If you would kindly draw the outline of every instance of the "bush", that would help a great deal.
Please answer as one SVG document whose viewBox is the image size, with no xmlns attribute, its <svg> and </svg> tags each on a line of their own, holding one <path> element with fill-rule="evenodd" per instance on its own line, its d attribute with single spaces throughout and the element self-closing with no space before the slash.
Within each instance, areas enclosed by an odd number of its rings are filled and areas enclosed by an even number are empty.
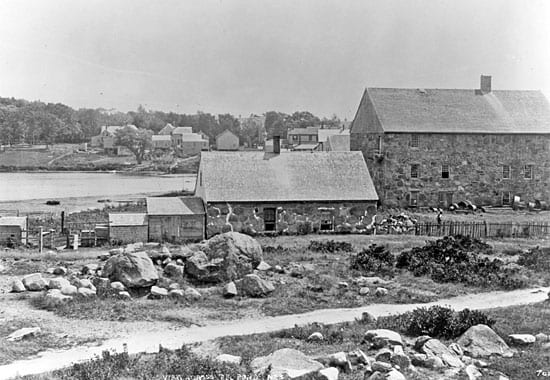
<svg viewBox="0 0 550 380">
<path fill-rule="evenodd" d="M 449 307 L 433 306 L 429 308 L 422 307 L 417 308 L 410 312 L 395 316 L 380 317 L 377 321 L 378 328 L 385 328 L 394 329 L 411 336 L 429 335 L 429 337 L 451 339 L 456 338 L 463 334 L 469 327 L 479 324 L 484 324 L 490 327 L 494 325 L 495 321 L 482 312 L 474 310 L 465 309 L 457 313 Z"/>
<path fill-rule="evenodd" d="M 389 275 L 393 274 L 395 259 L 394 255 L 384 246 L 378 246 L 374 244 L 364 249 L 356 255 L 353 255 L 350 260 L 350 268 L 356 270 L 367 272 L 372 272 Z"/>
<path fill-rule="evenodd" d="M 333 240 L 325 241 L 319 241 L 311 240 L 308 249 L 315 252 L 327 253 L 348 252 L 353 252 L 353 247 L 351 243 L 345 242 L 338 242 Z"/>
<path fill-rule="evenodd" d="M 532 269 L 536 271 L 550 271 L 550 248 L 542 248 L 536 247 L 524 252 L 523 251 L 517 261 L 517 264 L 522 265 L 528 268 Z"/>
<path fill-rule="evenodd" d="M 464 283 L 468 285 L 490 287 L 494 286 L 506 289 L 513 289 L 525 286 L 527 281 L 516 276 L 519 270 L 507 267 L 500 259 L 490 259 L 481 255 L 486 254 L 492 254 L 492 249 L 488 245 L 476 239 L 462 236 L 447 236 L 441 239 L 428 243 L 423 247 L 416 247 L 408 251 L 402 252 L 397 258 L 396 267 L 410 270 L 416 276 L 429 275 L 434 281 L 442 283 Z"/>
</svg>

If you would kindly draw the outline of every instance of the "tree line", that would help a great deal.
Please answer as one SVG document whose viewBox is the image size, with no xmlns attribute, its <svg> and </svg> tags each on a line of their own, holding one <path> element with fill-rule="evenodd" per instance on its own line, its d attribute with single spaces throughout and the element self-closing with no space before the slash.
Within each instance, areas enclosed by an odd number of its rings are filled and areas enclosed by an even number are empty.
<svg viewBox="0 0 550 380">
<path fill-rule="evenodd" d="M 202 131 L 213 140 L 220 133 L 227 129 L 239 136 L 241 144 L 261 144 L 265 136 L 270 137 L 276 134 L 286 139 L 288 129 L 314 126 L 330 128 L 340 127 L 342 123 L 336 115 L 329 119 L 318 117 L 307 111 L 299 111 L 289 114 L 273 111 L 267 112 L 263 115 L 251 115 L 242 119 L 230 114 L 221 114 L 215 115 L 199 111 L 194 114 L 185 114 L 148 110 L 140 105 L 136 111 L 122 112 L 108 110 L 100 108 L 94 109 L 88 108 L 74 109 L 61 103 L 48 103 L 11 98 L 0 98 L 0 142 L 4 145 L 23 143 L 33 144 L 78 143 L 89 141 L 91 137 L 99 134 L 102 125 L 121 125 L 132 124 L 141 129 L 147 130 L 156 135 L 168 122 L 175 127 L 190 126 L 194 132 Z"/>
</svg>

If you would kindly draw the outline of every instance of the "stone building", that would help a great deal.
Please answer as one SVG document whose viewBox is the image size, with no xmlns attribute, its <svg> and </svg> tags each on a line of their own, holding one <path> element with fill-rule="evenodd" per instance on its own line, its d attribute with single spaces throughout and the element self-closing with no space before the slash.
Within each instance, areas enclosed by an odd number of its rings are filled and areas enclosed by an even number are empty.
<svg viewBox="0 0 550 380">
<path fill-rule="evenodd" d="M 484 205 L 510 205 L 517 195 L 524 201 L 550 200 L 550 107 L 548 101 L 540 91 L 491 90 L 491 76 L 482 76 L 480 89 L 422 89 L 366 88 L 351 127 L 351 149 L 362 151 L 382 204 L 389 207 L 445 206 L 464 200 Z"/>
<path fill-rule="evenodd" d="M 196 196 L 201 197 L 207 209 L 207 237 L 230 230 L 252 234 L 276 232 L 293 234 L 323 231 L 347 231 L 352 232 L 365 229 L 375 212 L 378 198 L 361 152 L 280 152 L 280 143 L 276 141 L 272 152 L 206 152 L 202 154 L 196 186 Z"/>
</svg>

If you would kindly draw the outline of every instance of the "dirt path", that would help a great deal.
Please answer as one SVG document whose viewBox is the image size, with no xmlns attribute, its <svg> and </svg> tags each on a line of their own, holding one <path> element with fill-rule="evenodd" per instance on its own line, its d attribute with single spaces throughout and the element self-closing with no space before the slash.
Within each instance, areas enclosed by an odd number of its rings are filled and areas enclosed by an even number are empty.
<svg viewBox="0 0 550 380">
<path fill-rule="evenodd" d="M 167 348 L 174 349 L 186 344 L 211 340 L 222 336 L 241 335 L 270 332 L 314 322 L 329 324 L 351 321 L 362 316 L 362 312 L 368 312 L 377 317 L 385 315 L 402 313 L 421 306 L 444 305 L 459 310 L 464 308 L 477 309 L 484 309 L 540 302 L 546 300 L 549 288 L 527 289 L 508 292 L 494 292 L 456 297 L 426 304 L 374 304 L 354 309 L 324 309 L 302 314 L 240 320 L 221 323 L 214 323 L 203 326 L 194 326 L 189 328 L 173 329 L 163 324 L 155 323 L 141 324 L 115 323 L 111 326 L 121 337 L 107 340 L 99 346 L 82 346 L 63 351 L 47 351 L 35 359 L 23 360 L 0 367 L 0 380 L 22 375 L 41 373 L 67 366 L 75 362 L 89 359 L 105 350 L 113 350 L 121 352 L 125 343 L 130 354 L 141 352 L 157 352 L 160 345 Z M 122 326 L 127 326 L 127 333 L 116 329 Z M 89 323 L 79 321 L 75 323 Z"/>
</svg>

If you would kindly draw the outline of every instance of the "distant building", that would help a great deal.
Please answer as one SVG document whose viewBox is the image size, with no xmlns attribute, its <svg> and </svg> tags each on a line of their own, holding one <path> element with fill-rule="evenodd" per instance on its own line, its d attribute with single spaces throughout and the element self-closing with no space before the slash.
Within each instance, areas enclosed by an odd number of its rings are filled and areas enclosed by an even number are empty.
<svg viewBox="0 0 550 380">
<path fill-rule="evenodd" d="M 20 244 L 25 242 L 27 236 L 28 226 L 28 219 L 26 216 L 22 217 L 16 216 L 5 216 L 0 218 L 0 245 L 5 245 L 10 241 L 14 244 Z"/>
<path fill-rule="evenodd" d="M 510 205 L 516 195 L 527 201 L 550 200 L 550 104 L 540 91 L 492 90 L 491 76 L 481 76 L 480 89 L 426 89 L 366 88 L 351 127 L 351 149 L 362 151 L 381 200 L 388 207 L 411 207 L 432 206 L 446 207 L 454 203 L 467 200 L 479 205 Z"/>
<path fill-rule="evenodd" d="M 205 212 L 202 199 L 194 197 L 151 197 L 147 199 L 147 211 L 149 223 L 149 241 L 178 243 L 188 241 L 199 241 L 205 238 Z"/>
<path fill-rule="evenodd" d="M 346 152 L 278 153 L 278 142 L 274 142 L 273 153 L 263 152 L 206 152 L 202 154 L 196 186 L 196 196 L 201 197 L 207 208 L 207 236 L 233 230 L 253 234 L 274 231 L 289 233 L 296 233 L 326 231 L 352 231 L 364 228 L 363 220 L 370 222 L 370 216 L 374 215 L 378 198 L 363 157 L 360 152 Z"/>
<path fill-rule="evenodd" d="M 350 133 L 342 134 L 330 135 L 322 146 L 324 151 L 330 151 L 343 152 L 350 151 Z"/>
<path fill-rule="evenodd" d="M 229 130 L 225 130 L 216 137 L 216 149 L 222 151 L 235 151 L 239 149 L 239 137 Z"/>
<path fill-rule="evenodd" d="M 296 128 L 288 131 L 287 135 L 288 143 L 291 149 L 298 150 L 310 150 L 315 149 L 319 142 L 318 135 L 319 127 L 308 127 L 304 128 Z M 305 147 L 300 147 L 301 144 Z"/>
<path fill-rule="evenodd" d="M 139 129 L 134 125 L 125 125 L 121 126 L 102 126 L 101 129 L 100 134 L 91 138 L 91 147 L 98 147 L 104 149 L 105 153 L 116 154 L 118 155 L 120 152 L 120 147 L 116 145 L 116 132 L 122 129 L 126 128 L 130 128 L 136 131 Z"/>
<path fill-rule="evenodd" d="M 172 146 L 172 140 L 170 135 L 153 135 L 152 138 L 152 145 L 153 149 L 170 149 Z"/>
<path fill-rule="evenodd" d="M 198 133 L 202 138 L 202 139 L 206 141 L 208 149 L 210 146 L 210 139 L 208 135 L 202 131 L 199 131 Z"/>
<path fill-rule="evenodd" d="M 175 143 L 175 147 L 184 155 L 195 155 L 199 154 L 203 150 L 208 150 L 208 142 L 202 138 L 199 134 L 195 133 L 178 134 L 178 139 Z"/>
<path fill-rule="evenodd" d="M 158 135 L 171 135 L 174 130 L 177 129 L 171 124 L 169 123 L 159 131 Z"/>
<path fill-rule="evenodd" d="M 148 224 L 147 215 L 144 213 L 109 213 L 109 241 L 113 244 L 124 244 L 138 242 L 148 242 Z"/>
<path fill-rule="evenodd" d="M 339 135 L 348 136 L 347 139 L 349 142 L 349 130 L 346 130 L 342 128 L 320 128 L 322 129 L 318 129 L 318 138 L 319 146 L 318 150 L 321 150 L 328 151 L 327 143 L 330 136 Z"/>
</svg>

